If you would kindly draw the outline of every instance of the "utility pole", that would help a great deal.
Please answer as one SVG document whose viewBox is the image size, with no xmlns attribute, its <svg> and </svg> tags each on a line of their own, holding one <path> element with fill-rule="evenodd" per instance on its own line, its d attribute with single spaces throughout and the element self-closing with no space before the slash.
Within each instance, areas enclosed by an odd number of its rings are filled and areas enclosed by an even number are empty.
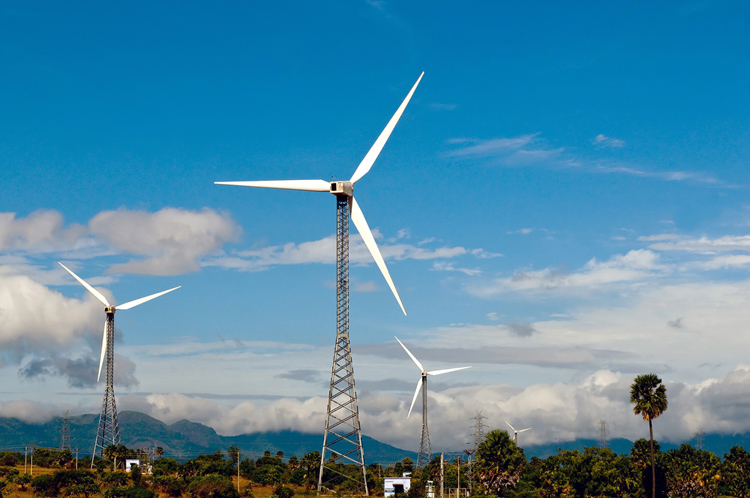
<svg viewBox="0 0 750 498">
<path fill-rule="evenodd" d="M 444 498 L 444 453 L 441 452 L 440 459 L 440 498 Z"/>
<path fill-rule="evenodd" d="M 76 470 L 78 470 L 78 458 L 79 448 L 77 447 L 75 448 L 76 460 Z"/>
<path fill-rule="evenodd" d="M 238 495 L 240 492 L 240 455 L 241 453 L 238 447 L 237 454 L 237 487 Z"/>
<path fill-rule="evenodd" d="M 457 476 L 457 484 L 458 492 L 460 495 L 460 475 L 461 467 L 460 454 L 457 460 L 457 469 L 458 467 Z"/>
<path fill-rule="evenodd" d="M 24 474 L 28 473 L 27 470 L 27 463 L 28 449 L 28 445 L 26 445 L 24 449 Z"/>
</svg>

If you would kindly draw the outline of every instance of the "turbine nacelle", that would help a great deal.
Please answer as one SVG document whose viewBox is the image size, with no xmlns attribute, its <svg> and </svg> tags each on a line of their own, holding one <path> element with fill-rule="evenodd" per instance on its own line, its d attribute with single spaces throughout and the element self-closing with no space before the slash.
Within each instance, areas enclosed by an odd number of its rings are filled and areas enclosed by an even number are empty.
<svg viewBox="0 0 750 498">
<path fill-rule="evenodd" d="M 336 196 L 345 195 L 343 196 L 353 197 L 353 188 L 354 184 L 350 181 L 337 181 L 330 183 L 330 192 Z"/>
</svg>

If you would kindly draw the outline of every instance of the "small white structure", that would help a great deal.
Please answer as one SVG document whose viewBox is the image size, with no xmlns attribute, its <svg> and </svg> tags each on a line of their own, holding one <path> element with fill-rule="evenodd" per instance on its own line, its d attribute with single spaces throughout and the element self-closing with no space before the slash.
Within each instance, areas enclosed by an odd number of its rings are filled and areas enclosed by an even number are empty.
<svg viewBox="0 0 750 498">
<path fill-rule="evenodd" d="M 125 462 L 125 468 L 126 472 L 130 472 L 133 465 L 141 466 L 140 460 L 138 459 L 126 459 Z"/>
<path fill-rule="evenodd" d="M 428 480 L 425 489 L 426 494 L 426 498 L 435 498 L 435 486 L 433 482 L 434 481 Z"/>
<path fill-rule="evenodd" d="M 384 496 L 386 497 L 393 496 L 397 493 L 407 493 L 410 488 L 410 477 L 385 477 L 384 480 Z"/>
</svg>

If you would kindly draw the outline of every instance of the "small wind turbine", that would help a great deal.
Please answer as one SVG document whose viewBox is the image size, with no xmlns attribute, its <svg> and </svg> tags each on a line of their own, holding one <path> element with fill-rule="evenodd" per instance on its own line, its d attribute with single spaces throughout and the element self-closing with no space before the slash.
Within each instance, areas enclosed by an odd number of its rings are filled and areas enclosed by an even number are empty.
<svg viewBox="0 0 750 498">
<path fill-rule="evenodd" d="M 421 388 L 422 392 L 422 431 L 419 454 L 418 457 L 417 468 L 421 468 L 423 464 L 426 465 L 431 460 L 431 453 L 427 417 L 427 375 L 438 375 L 471 368 L 470 366 L 439 370 L 427 372 L 422 365 L 401 341 L 396 336 L 396 339 L 414 362 L 421 372 L 407 418 L 409 418 Z"/>
<path fill-rule="evenodd" d="M 301 180 L 245 181 L 232 181 L 214 182 L 219 185 L 227 185 L 330 193 L 336 197 L 337 209 L 336 227 L 337 301 L 337 332 L 329 394 L 318 487 L 319 494 L 324 488 L 323 478 L 327 451 L 334 456 L 334 460 L 341 459 L 358 467 L 361 477 L 358 484 L 364 495 L 368 494 L 366 472 L 356 395 L 349 337 L 349 218 L 353 222 L 404 314 L 405 309 L 361 209 L 353 196 L 353 187 L 370 170 L 398 122 L 422 78 L 422 73 L 348 181 Z"/>
<path fill-rule="evenodd" d="M 514 433 L 514 442 L 517 443 L 517 436 L 519 433 L 531 430 L 531 428 L 532 427 L 519 430 L 515 430 L 511 424 L 509 422 L 505 421 L 505 422 L 511 429 Z"/>
<path fill-rule="evenodd" d="M 106 317 L 104 327 L 97 382 L 99 382 L 104 361 L 106 355 L 107 362 L 106 383 L 105 391 L 94 448 L 94 458 L 99 450 L 99 456 L 103 457 L 103 448 L 112 444 L 116 446 L 120 446 L 120 434 L 113 385 L 114 339 L 114 315 L 116 310 L 127 310 L 170 292 L 179 288 L 180 286 L 135 300 L 117 306 L 111 305 L 103 295 L 61 263 L 58 263 L 105 306 Z M 92 457 L 92 469 L 94 462 Z"/>
</svg>

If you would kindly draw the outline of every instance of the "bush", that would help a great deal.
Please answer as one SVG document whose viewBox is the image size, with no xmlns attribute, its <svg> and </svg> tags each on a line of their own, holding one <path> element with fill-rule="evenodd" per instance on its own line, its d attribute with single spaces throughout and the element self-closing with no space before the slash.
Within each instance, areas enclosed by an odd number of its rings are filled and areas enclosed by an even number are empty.
<svg viewBox="0 0 750 498">
<path fill-rule="evenodd" d="M 155 494 L 153 491 L 146 488 L 138 487 L 134 487 L 114 486 L 105 492 L 104 498 L 154 498 Z"/>
<path fill-rule="evenodd" d="M 100 489 L 94 478 L 93 472 L 83 470 L 60 470 L 51 475 L 43 475 L 35 477 L 31 481 L 31 485 L 34 490 L 34 493 L 49 497 L 54 497 L 60 494 L 67 496 L 80 496 L 87 497 L 93 494 L 100 494 Z"/>
<path fill-rule="evenodd" d="M 294 495 L 294 491 L 290 488 L 282 485 L 278 485 L 275 489 L 272 495 L 273 497 L 282 498 L 292 498 Z"/>
<path fill-rule="evenodd" d="M 176 498 L 180 497 L 185 488 L 184 482 L 171 476 L 159 476 L 155 478 L 155 484 L 157 488 L 169 496 Z"/>
<path fill-rule="evenodd" d="M 197 498 L 239 498 L 239 494 L 235 488 L 232 481 L 227 477 L 219 475 L 208 475 L 196 478 L 189 484 L 189 492 L 192 497 Z"/>
</svg>

